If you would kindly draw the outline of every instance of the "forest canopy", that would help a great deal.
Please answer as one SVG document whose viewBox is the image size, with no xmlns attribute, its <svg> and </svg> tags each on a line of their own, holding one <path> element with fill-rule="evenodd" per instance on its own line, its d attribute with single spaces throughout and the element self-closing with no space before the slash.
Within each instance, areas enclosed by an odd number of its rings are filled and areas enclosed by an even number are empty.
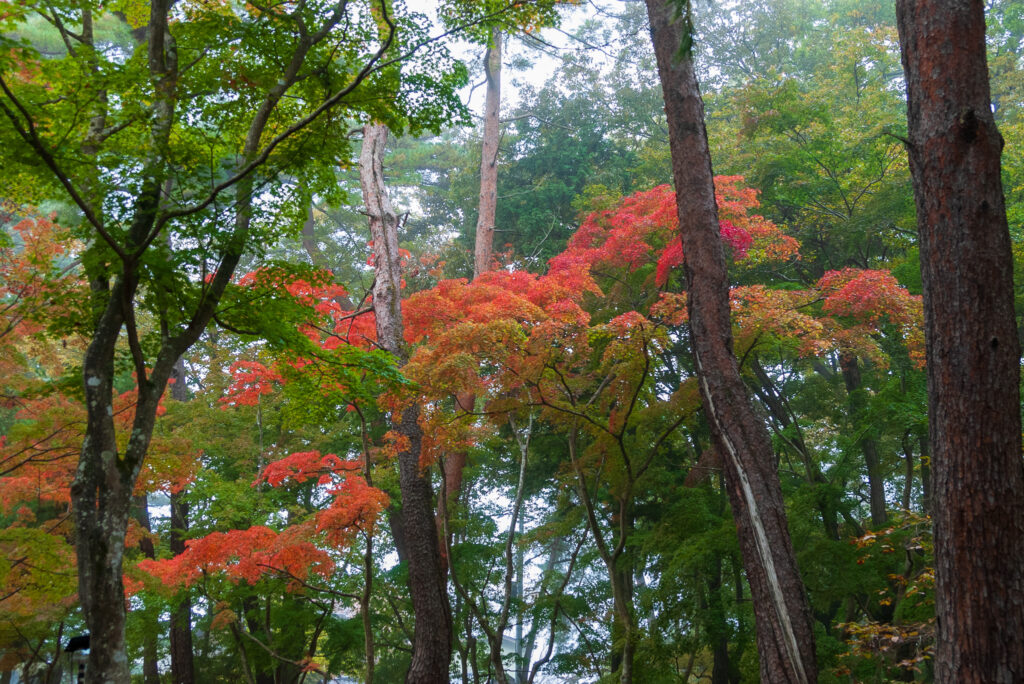
<svg viewBox="0 0 1024 684">
<path fill-rule="evenodd" d="M 25 0 L 0 7 L 0 556 L 0 683 L 85 681 L 148 684 L 354 682 L 942 682 L 1024 681 L 1024 499 L 1019 388 L 1024 270 L 1024 2 L 973 2 L 951 21 L 967 46 L 941 73 L 953 88 L 930 85 L 927 35 L 943 25 L 908 0 L 761 0 L 708 2 L 298 0 L 286 2 Z M 976 623 L 947 617 L 959 605 L 980 606 Z"/>
</svg>

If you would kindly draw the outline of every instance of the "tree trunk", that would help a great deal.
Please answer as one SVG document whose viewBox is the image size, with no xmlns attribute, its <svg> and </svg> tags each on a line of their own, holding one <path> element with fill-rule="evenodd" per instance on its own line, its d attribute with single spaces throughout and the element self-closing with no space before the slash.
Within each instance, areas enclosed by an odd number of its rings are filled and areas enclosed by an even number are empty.
<svg viewBox="0 0 1024 684">
<path fill-rule="evenodd" d="M 474 255 L 474 278 L 491 269 L 493 255 L 493 241 L 496 217 L 497 179 L 497 160 L 500 137 L 500 117 L 502 54 L 502 31 L 496 27 L 491 31 L 491 42 L 485 55 L 486 89 L 483 138 L 481 148 L 480 185 Z M 463 474 L 468 458 L 466 451 L 460 450 L 447 455 L 443 467 L 448 507 L 454 506 L 457 502 L 462 488 Z M 467 412 L 473 411 L 476 397 L 470 393 L 458 393 L 455 397 L 456 404 Z M 445 512 L 439 508 L 437 518 L 439 528 Z"/>
<path fill-rule="evenodd" d="M 404 409 L 393 428 L 408 440 L 408 447 L 399 453 L 398 459 L 405 546 L 409 567 L 409 583 L 415 617 L 412 661 L 405 680 L 409 683 L 437 684 L 448 681 L 452 641 L 451 613 L 435 524 L 432 490 L 428 472 L 419 466 L 422 432 L 418 422 L 419 406 L 411 405 Z M 376 277 L 373 293 L 378 345 L 395 355 L 401 365 L 406 359 L 403 340 L 400 282 L 401 278 L 397 235 L 398 219 L 390 203 L 383 180 L 382 159 L 388 128 L 377 124 L 364 126 L 363 148 L 360 159 L 360 179 L 374 243 Z"/>
<path fill-rule="evenodd" d="M 633 567 L 628 557 L 619 556 L 616 569 L 608 568 L 613 594 L 614 611 L 612 629 L 611 669 L 613 674 L 618 672 L 618 684 L 632 684 L 633 680 L 637 637 L 635 624 L 633 599 L 634 591 Z"/>
<path fill-rule="evenodd" d="M 982 0 L 943 3 L 918 0 L 897 0 L 897 18 L 908 94 L 909 156 L 917 210 L 925 315 L 936 569 L 936 682 L 1024 682 L 1024 466 L 1022 462 L 1019 382 L 1020 350 L 1015 326 L 1011 248 L 1000 175 L 1001 138 L 991 112 L 986 55 L 984 15 Z"/>
<path fill-rule="evenodd" d="M 494 27 L 491 33 L 491 41 L 485 57 L 486 91 L 482 153 L 480 172 L 481 177 L 478 216 L 474 257 L 474 277 L 490 270 L 492 255 L 495 224 L 497 185 L 497 161 L 500 133 L 500 97 L 502 50 L 502 34 L 500 28 Z"/>
<path fill-rule="evenodd" d="M 689 42 L 689 12 L 682 20 L 674 17 L 673 3 L 668 0 L 647 0 L 653 42 L 664 94 L 686 272 L 692 345 L 703 402 L 717 449 L 721 452 L 755 612 L 762 681 L 777 683 L 788 682 L 811 683 L 817 679 L 812 620 L 790 540 L 780 486 L 767 428 L 751 407 L 733 350 L 729 302 L 729 283 L 720 235 L 702 101 L 689 49 L 680 58 L 680 47 Z"/>
<path fill-rule="evenodd" d="M 192 625 L 191 623 L 192 611 L 191 598 L 186 589 L 171 612 L 170 637 L 171 671 L 173 684 L 195 684 L 194 665 Z M 185 542 L 184 533 L 188 528 L 188 504 L 183 500 L 184 492 L 170 494 L 170 550 L 175 556 L 185 552 Z"/>
<path fill-rule="evenodd" d="M 147 616 L 143 639 L 143 678 L 144 684 L 160 684 L 160 679 L 158 667 L 158 638 L 159 624 L 158 615 L 153 615 L 153 620 Z M 136 520 L 146 533 L 151 533 L 152 529 L 148 508 L 148 496 L 143 494 L 135 497 L 135 504 L 137 512 Z M 139 548 L 145 557 L 151 560 L 156 558 L 155 548 L 152 538 L 145 535 L 140 541 Z"/>
<path fill-rule="evenodd" d="M 921 463 L 921 474 L 922 512 L 930 516 L 932 513 L 932 492 L 931 461 L 929 445 L 929 439 L 925 436 L 920 437 Z"/>
<path fill-rule="evenodd" d="M 170 641 L 171 677 L 173 684 L 194 684 L 195 680 L 191 618 L 192 614 L 191 599 L 189 593 L 185 591 L 177 604 L 172 607 L 170 622 Z M 176 556 L 185 552 L 185 542 L 184 533 L 188 528 L 188 505 L 184 498 L 186 491 L 170 494 L 170 525 L 169 544 L 171 553 Z M 183 402 L 188 400 L 188 392 L 183 358 L 179 358 L 174 367 L 175 382 L 171 385 L 170 394 L 175 401 Z"/>
<path fill-rule="evenodd" d="M 858 439 L 858 444 L 864 457 L 869 489 L 870 515 L 872 527 L 878 529 L 884 527 L 888 521 L 884 487 L 884 479 L 880 470 L 880 461 L 875 439 L 869 435 L 861 435 Z M 862 426 L 867 422 L 865 401 L 862 384 L 859 362 L 856 356 L 844 353 L 840 355 L 840 365 L 847 393 L 851 417 L 855 426 Z"/>
</svg>

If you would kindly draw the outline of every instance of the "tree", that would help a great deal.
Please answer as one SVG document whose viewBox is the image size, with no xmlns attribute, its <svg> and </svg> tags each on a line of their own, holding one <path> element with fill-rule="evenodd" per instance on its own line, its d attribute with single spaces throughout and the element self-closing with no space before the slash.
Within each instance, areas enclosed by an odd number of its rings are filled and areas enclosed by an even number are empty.
<svg viewBox="0 0 1024 684">
<path fill-rule="evenodd" d="M 1000 171 L 1003 142 L 993 119 L 986 59 L 984 2 L 932 3 L 900 0 L 896 7 L 908 96 L 909 154 L 918 216 L 928 364 L 929 436 L 933 464 L 937 617 L 936 680 L 942 682 L 1011 682 L 1024 677 L 1024 534 L 1024 464 L 1021 459 L 1020 350 L 1015 323 L 1011 248 Z"/>
<path fill-rule="evenodd" d="M 26 43 L 5 40 L 0 105 L 5 124 L 0 134 L 13 147 L 16 167 L 39 178 L 44 192 L 63 192 L 81 214 L 80 234 L 89 247 L 82 261 L 91 286 L 87 320 L 80 322 L 91 340 L 82 362 L 88 424 L 73 490 L 80 597 L 92 637 L 88 671 L 89 682 L 128 682 L 121 566 L 133 487 L 145 460 L 160 399 L 178 359 L 218 315 L 242 255 L 276 230 L 272 216 L 299 218 L 293 191 L 271 201 L 261 192 L 267 183 L 283 175 L 328 191 L 332 165 L 308 165 L 308 146 L 315 145 L 347 158 L 348 140 L 335 134 L 339 111 L 358 93 L 363 106 L 386 118 L 394 108 L 404 109 L 410 125 L 435 125 L 460 108 L 451 88 L 463 79 L 462 69 L 445 70 L 444 56 L 420 72 L 430 94 L 407 100 L 392 71 L 382 67 L 428 42 L 414 21 L 395 22 L 385 3 L 369 3 L 387 29 L 379 43 L 376 17 L 349 2 L 302 3 L 289 13 L 254 6 L 225 9 L 200 3 L 152 2 L 147 16 L 129 16 L 138 44 L 114 45 L 99 42 L 92 28 L 100 13 L 91 4 L 71 1 L 52 9 L 25 5 L 3 16 L 4 33 L 18 29 L 37 13 L 52 25 L 66 49 L 59 59 L 47 59 Z M 135 420 L 122 450 L 111 412 L 114 374 L 124 338 L 139 386 Z M 397 96 L 383 105 L 367 95 L 382 85 Z M 150 334 L 138 322 L 145 311 L 158 323 Z"/>
<path fill-rule="evenodd" d="M 686 1 L 681 17 L 668 0 L 647 0 L 651 31 L 664 93 L 686 275 L 692 347 L 704 405 L 715 443 L 726 468 L 728 486 L 755 606 L 762 680 L 776 682 L 814 682 L 818 676 L 811 616 L 791 544 L 772 446 L 763 422 L 752 409 L 733 350 L 729 305 L 729 282 L 720 240 L 711 164 L 701 100 L 691 52 L 691 18 Z"/>
<path fill-rule="evenodd" d="M 428 471 L 421 467 L 423 432 L 420 426 L 420 409 L 416 403 L 410 403 L 395 410 L 396 416 L 392 422 L 401 444 L 397 457 L 402 495 L 402 525 L 405 536 L 404 543 L 409 565 L 409 583 L 415 615 L 412 661 L 405 682 L 426 684 L 448 681 L 452 639 L 452 622 L 446 582 L 435 524 L 433 495 Z M 379 123 L 365 126 L 360 164 L 361 182 L 374 244 L 374 261 L 377 274 L 374 285 L 374 306 L 378 344 L 404 365 L 409 356 L 405 349 L 401 299 L 401 257 L 398 246 L 398 218 L 388 197 L 383 175 L 383 150 L 389 130 Z"/>
</svg>

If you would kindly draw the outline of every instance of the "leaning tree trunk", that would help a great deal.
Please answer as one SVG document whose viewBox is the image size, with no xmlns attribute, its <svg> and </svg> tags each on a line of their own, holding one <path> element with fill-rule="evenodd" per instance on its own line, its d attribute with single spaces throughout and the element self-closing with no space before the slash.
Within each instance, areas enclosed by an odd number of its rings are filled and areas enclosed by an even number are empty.
<svg viewBox="0 0 1024 684">
<path fill-rule="evenodd" d="M 418 405 L 411 405 L 393 418 L 394 430 L 408 439 L 408 445 L 398 456 L 405 547 L 409 568 L 409 583 L 415 618 L 412 660 L 406 678 L 407 683 L 437 684 L 448 681 L 452 641 L 452 618 L 434 518 L 432 490 L 428 473 L 420 467 L 419 459 L 423 434 L 418 422 L 419 410 Z M 395 355 L 401 365 L 405 360 L 400 292 L 401 277 L 397 235 L 398 219 L 389 200 L 383 178 L 382 157 L 388 131 L 384 125 L 372 124 L 364 128 L 363 148 L 360 159 L 360 179 L 374 243 L 376 277 L 373 290 L 378 345 Z"/>
<path fill-rule="evenodd" d="M 979 0 L 956 2 L 897 1 L 897 16 L 908 95 L 909 156 L 916 200 L 925 313 L 936 570 L 936 682 L 1024 682 L 1024 467 L 1022 463 L 1019 383 L 1020 351 L 1015 325 L 1011 248 L 1000 175 L 1001 138 L 992 115 L 987 70 L 983 3 Z"/>
<path fill-rule="evenodd" d="M 752 409 L 733 351 L 729 302 L 729 283 L 721 240 L 702 102 L 690 50 L 679 51 L 685 40 L 689 42 L 689 14 L 676 18 L 671 0 L 647 0 L 653 42 L 664 94 L 686 272 L 692 345 L 704 405 L 716 446 L 722 455 L 755 612 L 762 681 L 810 683 L 817 679 L 812 619 L 792 549 L 772 447 L 765 425 Z"/>
</svg>

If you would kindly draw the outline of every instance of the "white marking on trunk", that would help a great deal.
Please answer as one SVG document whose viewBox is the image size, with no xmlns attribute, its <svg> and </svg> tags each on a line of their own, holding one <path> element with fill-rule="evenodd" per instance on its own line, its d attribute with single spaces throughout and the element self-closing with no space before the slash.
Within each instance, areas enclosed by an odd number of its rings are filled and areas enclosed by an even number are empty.
<svg viewBox="0 0 1024 684">
<path fill-rule="evenodd" d="M 800 684 L 808 684 L 793 626 L 775 568 L 770 546 L 760 516 L 748 477 L 738 457 L 736 449 L 719 421 L 712 397 L 698 353 L 694 350 L 698 373 L 708 404 L 709 412 L 717 427 L 730 458 L 735 466 L 742 491 L 747 503 L 748 515 L 755 533 L 755 543 L 772 595 L 774 608 L 782 629 L 782 635 L 788 656 Z"/>
</svg>

